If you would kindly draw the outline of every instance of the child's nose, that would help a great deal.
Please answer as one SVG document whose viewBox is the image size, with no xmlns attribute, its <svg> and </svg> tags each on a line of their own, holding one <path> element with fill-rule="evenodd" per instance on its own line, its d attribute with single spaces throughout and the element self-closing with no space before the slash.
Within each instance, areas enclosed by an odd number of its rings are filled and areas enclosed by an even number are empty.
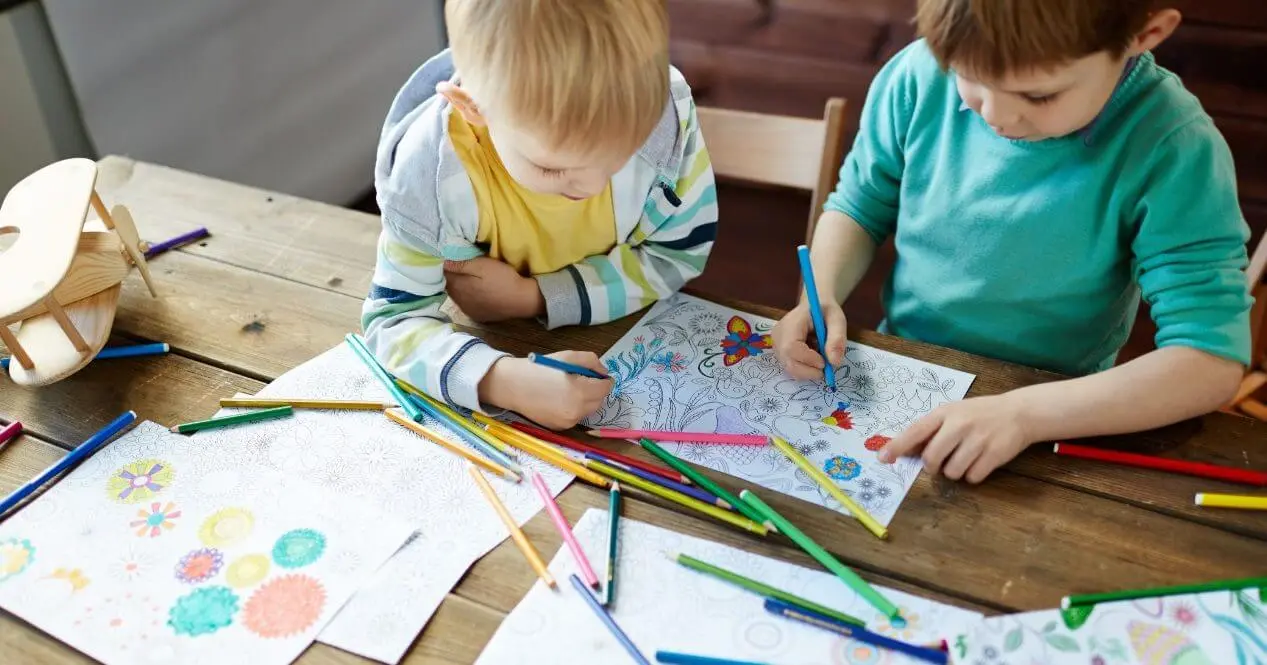
<svg viewBox="0 0 1267 665">
<path fill-rule="evenodd" d="M 1004 100 L 996 96 L 988 95 L 983 97 L 980 109 L 981 116 L 992 127 L 1005 129 L 1014 126 L 1020 119 L 1014 107 Z"/>
</svg>

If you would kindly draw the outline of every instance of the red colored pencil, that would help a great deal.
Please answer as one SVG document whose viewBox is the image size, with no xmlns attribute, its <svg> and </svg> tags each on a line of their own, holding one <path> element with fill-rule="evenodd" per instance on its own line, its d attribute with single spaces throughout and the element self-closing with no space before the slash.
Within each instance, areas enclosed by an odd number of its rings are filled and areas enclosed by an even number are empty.
<svg viewBox="0 0 1267 665">
<path fill-rule="evenodd" d="M 583 443 L 553 432 L 517 422 L 510 422 L 510 426 L 524 433 L 542 440 L 583 453 L 587 452 L 601 455 L 611 460 L 625 464 L 679 483 L 690 484 L 690 480 L 670 469 Z"/>
<path fill-rule="evenodd" d="M 0 445 L 16 437 L 22 432 L 23 428 L 22 424 L 18 421 L 14 421 L 10 424 L 0 429 Z"/>
<path fill-rule="evenodd" d="M 602 428 L 588 431 L 591 436 L 610 439 L 629 439 L 633 440 L 645 438 L 655 441 L 702 443 L 714 444 L 762 446 L 770 445 L 769 436 L 740 434 L 655 431 L 653 430 L 617 429 Z"/>
<path fill-rule="evenodd" d="M 1224 466 L 1144 455 L 1063 443 L 1054 444 L 1053 452 L 1059 455 L 1088 459 L 1159 470 L 1256 486 L 1267 486 L 1267 472 L 1263 472 Z"/>
</svg>

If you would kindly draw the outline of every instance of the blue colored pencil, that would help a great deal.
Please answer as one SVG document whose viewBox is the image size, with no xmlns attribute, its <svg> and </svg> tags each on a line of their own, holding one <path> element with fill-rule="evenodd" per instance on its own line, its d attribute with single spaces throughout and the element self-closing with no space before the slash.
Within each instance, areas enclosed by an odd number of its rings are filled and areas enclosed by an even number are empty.
<svg viewBox="0 0 1267 665">
<path fill-rule="evenodd" d="M 667 479 L 662 476 L 612 460 L 600 454 L 586 451 L 584 457 L 615 467 L 637 477 L 695 498 L 718 507 L 728 510 L 732 508 L 728 502 L 696 487 L 690 486 Z"/>
<path fill-rule="evenodd" d="M 194 230 L 167 240 L 158 243 L 150 244 L 144 249 L 144 254 L 146 259 L 152 258 L 157 255 L 167 251 L 196 241 L 210 236 L 209 232 L 204 226 Z"/>
<path fill-rule="evenodd" d="M 94 360 L 146 356 L 164 354 L 170 352 L 170 346 L 166 343 L 155 343 L 126 346 L 108 347 L 103 349 L 95 356 Z M 8 370 L 10 363 L 10 357 L 0 359 L 0 369 Z"/>
<path fill-rule="evenodd" d="M 573 586 L 603 623 L 629 654 L 635 662 L 641 665 L 651 665 L 629 638 L 618 625 L 598 600 L 591 593 L 583 581 L 574 574 L 570 574 L 569 578 Z"/>
<path fill-rule="evenodd" d="M 136 420 L 137 414 L 131 410 L 118 417 L 86 440 L 61 459 L 49 467 L 37 477 L 16 490 L 0 501 L 0 516 L 2 516 L 29 496 L 50 480 L 88 458 L 99 448 Z"/>
<path fill-rule="evenodd" d="M 411 419 L 417 422 L 421 420 L 423 412 L 415 402 L 409 400 L 406 392 L 400 388 L 364 344 L 360 337 L 353 333 L 349 333 L 344 339 L 361 360 L 384 386 L 392 397 Z"/>
<path fill-rule="evenodd" d="M 765 665 L 767 664 L 754 661 L 742 661 L 663 651 L 656 651 L 656 661 L 668 665 Z"/>
<path fill-rule="evenodd" d="M 797 250 L 804 285 L 819 348 L 824 360 L 824 378 L 826 386 L 834 393 L 836 384 L 834 369 L 828 357 L 826 341 L 827 332 L 810 260 L 809 248 L 805 245 L 800 245 Z"/>
<path fill-rule="evenodd" d="M 764 608 L 770 613 L 836 633 L 840 635 L 876 646 L 898 652 L 926 662 L 942 664 L 948 663 L 948 654 L 941 650 L 912 644 L 884 636 L 802 607 L 795 606 L 772 598 L 766 598 Z"/>
<path fill-rule="evenodd" d="M 422 410 L 427 416 L 445 426 L 451 432 L 460 438 L 468 445 L 516 475 L 522 478 L 522 469 L 516 461 L 490 445 L 457 423 L 423 399 L 415 395 L 406 393 L 405 397 L 414 406 Z M 424 419 L 420 418 L 415 420 L 420 421 Z"/>
<path fill-rule="evenodd" d="M 541 355 L 534 353 L 530 353 L 528 357 L 534 363 L 562 371 L 571 374 L 578 375 L 594 379 L 605 380 L 609 378 L 608 376 L 587 368 L 546 356 Z"/>
</svg>

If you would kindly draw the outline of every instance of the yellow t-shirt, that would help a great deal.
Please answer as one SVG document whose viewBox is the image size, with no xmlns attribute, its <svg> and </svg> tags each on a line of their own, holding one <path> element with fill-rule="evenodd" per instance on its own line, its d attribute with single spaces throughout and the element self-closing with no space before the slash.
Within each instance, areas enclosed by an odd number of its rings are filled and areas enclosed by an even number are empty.
<svg viewBox="0 0 1267 665">
<path fill-rule="evenodd" d="M 455 151 L 463 164 L 473 187 L 479 216 L 477 242 L 489 244 L 488 255 L 509 264 L 523 275 L 536 275 L 554 272 L 590 256 L 608 253 L 616 244 L 615 216 L 610 182 L 600 195 L 575 202 L 562 195 L 540 194 L 524 188 L 509 175 L 494 147 L 484 126 L 471 125 L 456 110 L 450 113 L 449 132 Z"/>
</svg>

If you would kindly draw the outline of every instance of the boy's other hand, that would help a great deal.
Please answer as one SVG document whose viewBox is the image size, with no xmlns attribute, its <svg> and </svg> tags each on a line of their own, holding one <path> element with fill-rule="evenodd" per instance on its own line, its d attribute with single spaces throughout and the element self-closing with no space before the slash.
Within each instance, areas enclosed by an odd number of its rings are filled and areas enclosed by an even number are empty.
<svg viewBox="0 0 1267 665">
<path fill-rule="evenodd" d="M 772 332 L 775 353 L 787 372 L 799 380 L 813 380 L 823 378 L 824 358 L 815 348 L 810 346 L 809 339 L 816 339 L 808 303 L 802 302 L 783 317 L 776 325 Z M 847 320 L 840 305 L 829 302 L 822 305 L 823 315 L 828 331 L 827 339 L 828 359 L 835 368 L 843 364 L 847 341 Z"/>
<path fill-rule="evenodd" d="M 600 380 L 571 374 L 534 363 L 524 358 L 507 357 L 496 362 L 480 384 L 480 399 L 501 408 L 510 409 L 550 429 L 561 430 L 573 427 L 600 408 L 615 385 L 611 379 Z M 596 354 L 590 352 L 564 351 L 547 356 L 606 374 L 607 370 Z"/>
<path fill-rule="evenodd" d="M 921 454 L 925 464 L 932 473 L 940 472 L 952 480 L 964 479 L 973 484 L 980 483 L 992 472 L 1013 459 L 1033 442 L 1026 432 L 1019 402 L 1007 394 L 968 399 L 943 405 L 917 421 L 883 447 L 877 454 L 881 462 L 892 463 L 900 457 Z"/>
<path fill-rule="evenodd" d="M 545 314 L 545 302 L 535 279 L 521 276 L 507 263 L 488 257 L 479 257 L 465 261 L 446 261 L 444 267 L 446 282 L 446 292 L 465 314 L 477 322 L 488 323 L 512 319 L 531 318 Z"/>
</svg>

